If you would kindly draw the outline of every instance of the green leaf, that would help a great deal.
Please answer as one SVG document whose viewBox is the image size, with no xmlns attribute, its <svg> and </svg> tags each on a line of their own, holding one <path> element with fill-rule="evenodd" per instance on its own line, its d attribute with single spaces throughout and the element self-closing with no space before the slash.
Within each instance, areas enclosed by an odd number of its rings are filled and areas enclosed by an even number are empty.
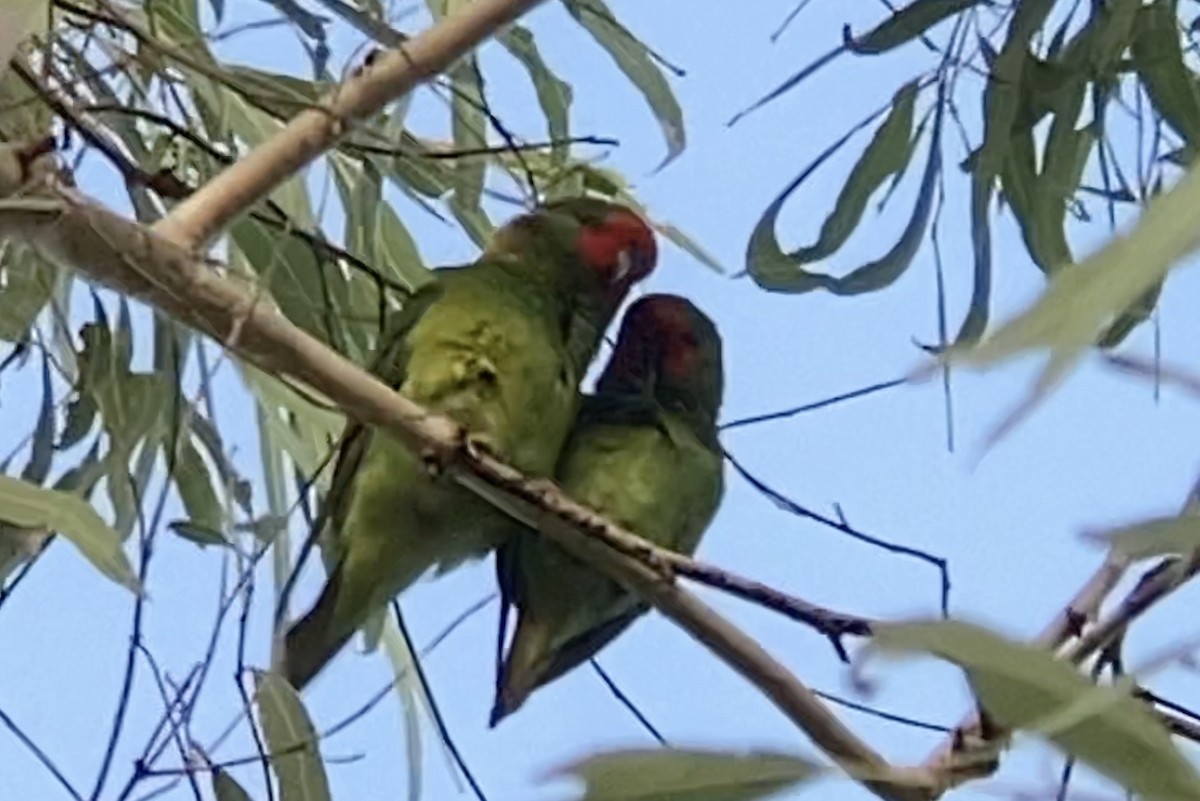
<svg viewBox="0 0 1200 801">
<path fill-rule="evenodd" d="M 346 213 L 344 246 L 378 271 L 383 278 L 396 281 L 411 292 L 429 280 L 429 271 L 424 265 L 414 241 L 390 204 L 383 201 L 381 177 L 372 162 L 362 163 L 336 153 L 330 159 L 335 179 Z M 355 314 L 362 315 L 373 313 L 377 309 L 381 282 L 351 266 L 351 283 L 353 290 Z M 385 292 L 394 291 L 383 286 Z"/>
<path fill-rule="evenodd" d="M 194 523 L 188 520 L 176 520 L 168 523 L 168 528 L 177 535 L 203 548 L 212 545 L 228 546 L 230 544 L 221 530 Z"/>
<path fill-rule="evenodd" d="M 22 341 L 26 337 L 31 327 L 52 296 L 59 273 L 57 265 L 42 258 L 34 251 L 10 241 L 0 242 L 0 339 L 12 342 Z"/>
<path fill-rule="evenodd" d="M 649 50 L 630 31 L 617 21 L 603 0 L 563 0 L 567 11 L 612 57 L 619 68 L 641 93 L 653 112 L 663 132 L 667 147 L 667 154 L 657 169 L 661 169 L 682 153 L 687 143 L 682 111 L 670 87 L 659 68 L 651 59 Z"/>
<path fill-rule="evenodd" d="M 984 92 L 985 135 L 974 169 L 989 183 L 1000 172 L 1009 148 L 1009 135 L 1020 109 L 1023 87 L 1022 74 L 1029 59 L 1028 44 L 1055 5 L 1055 0 L 1019 0 L 1011 17 L 1005 43 L 993 64 Z"/>
<path fill-rule="evenodd" d="M 214 425 L 194 407 L 189 412 L 189 429 L 216 467 L 220 485 L 225 488 L 244 513 L 249 516 L 253 513 L 250 501 L 252 489 L 250 482 L 239 473 L 236 467 L 228 460 L 222 440 Z"/>
<path fill-rule="evenodd" d="M 971 198 L 971 227 L 973 262 L 973 284 L 972 295 L 968 311 L 954 339 L 960 347 L 966 347 L 978 342 L 985 332 L 988 321 L 992 278 L 991 257 L 991 235 L 989 210 L 992 188 L 992 182 L 986 180 L 976 171 L 971 178 L 972 191 Z"/>
<path fill-rule="evenodd" d="M 551 773 L 552 777 L 567 775 L 582 779 L 587 786 L 582 801 L 749 801 L 764 798 L 817 777 L 825 771 L 810 760 L 791 755 L 764 751 L 739 753 L 701 749 L 656 748 L 616 750 L 587 757 L 559 768 Z"/>
<path fill-rule="evenodd" d="M 317 338 L 336 347 L 347 330 L 347 285 L 340 272 L 331 265 L 311 245 L 249 217 L 243 217 L 230 228 L 233 255 L 263 279 L 272 297 L 289 320 Z"/>
<path fill-rule="evenodd" d="M 271 672 L 255 671 L 256 693 L 256 704 L 270 755 L 269 761 L 278 781 L 280 801 L 330 801 L 328 782 L 317 744 L 316 732 L 298 695 L 283 677 Z"/>
<path fill-rule="evenodd" d="M 224 68 L 220 73 L 223 83 L 199 75 L 191 83 L 193 99 L 206 108 L 209 116 L 219 121 L 221 129 L 227 129 L 248 145 L 257 146 L 276 135 L 283 127 L 285 121 L 300 111 L 316 104 L 321 94 L 320 87 L 308 81 L 245 67 Z M 291 176 L 272 191 L 269 197 L 286 214 L 291 225 L 306 231 L 314 231 L 315 224 L 304 179 L 305 173 L 301 171 Z"/>
<path fill-rule="evenodd" d="M 1026 409 L 1046 395 L 1097 340 L 1112 320 L 1133 306 L 1140 296 L 1156 283 L 1162 281 L 1172 267 L 1200 246 L 1196 211 L 1200 206 L 1200 165 L 1194 165 L 1171 190 L 1153 199 L 1131 232 L 1116 237 L 1089 258 L 1058 271 L 1037 300 L 1012 318 L 983 342 L 973 348 L 953 347 L 946 356 L 953 362 L 981 367 L 992 366 L 1032 350 L 1048 350 L 1050 359 L 1025 404 Z"/>
<path fill-rule="evenodd" d="M 679 247 L 705 266 L 720 274 L 725 274 L 726 270 L 716 257 L 698 243 L 694 239 L 671 223 L 658 220 L 651 220 L 651 226 L 669 241 Z"/>
<path fill-rule="evenodd" d="M 483 79 L 476 59 L 472 55 L 458 63 L 449 72 L 453 89 L 452 112 L 452 137 L 456 149 L 465 152 L 479 151 L 487 147 L 486 131 L 488 124 Z M 454 161 L 453 202 L 460 210 L 479 211 L 486 172 L 487 161 L 480 158 L 461 158 Z"/>
<path fill-rule="evenodd" d="M 91 505 L 75 493 L 45 488 L 8 476 L 0 476 L 0 521 L 15 527 L 32 531 L 56 532 L 71 541 L 98 570 L 112 580 L 136 593 L 140 592 L 138 581 L 122 548 L 122 537 L 103 521 Z"/>
<path fill-rule="evenodd" d="M 224 770 L 218 767 L 214 767 L 211 774 L 212 791 L 217 801 L 252 801 L 251 797 L 241 786 L 237 781 Z"/>
<path fill-rule="evenodd" d="M 1099 338 L 1097 342 L 1097 346 L 1104 349 L 1111 349 L 1119 346 L 1132 330 L 1149 319 L 1155 308 L 1165 282 L 1161 281 L 1155 283 L 1115 320 Z"/>
<path fill-rule="evenodd" d="M 788 254 L 783 253 L 775 236 L 776 220 L 786 200 L 812 172 L 808 169 L 796 179 L 768 206 L 751 235 L 747 253 L 747 270 L 756 283 L 769 291 L 799 293 L 822 289 L 837 293 L 842 279 L 801 269 L 803 265 L 824 259 L 838 250 L 857 226 L 873 193 L 891 176 L 905 167 L 913 125 L 913 112 L 919 84 L 913 80 L 895 92 L 891 110 L 856 163 L 838 197 L 833 210 L 824 221 L 817 242 Z"/>
<path fill-rule="evenodd" d="M 1069 664 L 1057 659 L 1044 649 L 1013 642 L 983 628 L 958 621 L 932 621 L 877 626 L 871 647 L 891 651 L 928 653 L 958 665 L 966 671 L 971 687 L 990 717 L 1004 729 L 1027 730 L 1042 735 L 1064 751 L 1135 794 L 1151 799 L 1200 799 L 1200 777 L 1171 740 L 1167 730 L 1144 703 L 1131 697 L 1127 687 L 1094 686 Z"/>
<path fill-rule="evenodd" d="M 56 417 L 52 383 L 48 356 L 43 353 L 42 364 L 42 401 L 31 444 L 30 458 L 21 475 L 22 479 L 38 485 L 44 484 L 52 466 Z"/>
<path fill-rule="evenodd" d="M 1192 147 L 1200 146 L 1200 92 L 1182 51 L 1176 3 L 1168 0 L 1157 0 L 1138 9 L 1131 50 L 1134 64 L 1143 87 L 1155 108 L 1171 126 Z"/>
<path fill-rule="evenodd" d="M 451 129 L 455 150 L 467 152 L 478 151 L 487 147 L 487 127 L 489 123 L 485 98 L 483 77 L 474 54 L 455 63 L 447 72 L 451 85 Z M 453 170 L 454 201 L 459 208 L 468 211 L 479 210 L 486 169 L 486 160 L 474 158 L 455 159 Z M 436 22 L 467 4 L 467 0 L 426 0 L 426 4 Z"/>
<path fill-rule="evenodd" d="M 896 12 L 885 21 L 870 31 L 857 38 L 850 37 L 848 27 L 845 36 L 848 50 L 863 55 L 876 55 L 906 43 L 924 34 L 947 17 L 960 13 L 978 4 L 981 0 L 916 0 Z"/>
<path fill-rule="evenodd" d="M 569 146 L 566 142 L 570 135 L 569 112 L 573 97 L 571 86 L 552 72 L 542 58 L 533 35 L 526 27 L 514 25 L 497 34 L 497 40 L 525 68 L 535 89 L 542 112 L 546 119 L 547 131 L 553 145 L 551 151 L 553 160 L 560 163 L 565 160 L 569 152 Z"/>
<path fill-rule="evenodd" d="M 190 527 L 219 532 L 223 530 L 225 517 L 223 506 L 213 486 L 209 468 L 189 435 L 182 435 L 180 439 L 173 467 L 172 478 L 175 482 L 188 517 Z"/>
<path fill-rule="evenodd" d="M 1200 518 L 1192 513 L 1174 516 L 1150 519 L 1130 525 L 1088 534 L 1088 538 L 1104 543 L 1119 553 L 1132 559 L 1137 560 L 1163 555 L 1189 554 L 1200 547 Z"/>
</svg>

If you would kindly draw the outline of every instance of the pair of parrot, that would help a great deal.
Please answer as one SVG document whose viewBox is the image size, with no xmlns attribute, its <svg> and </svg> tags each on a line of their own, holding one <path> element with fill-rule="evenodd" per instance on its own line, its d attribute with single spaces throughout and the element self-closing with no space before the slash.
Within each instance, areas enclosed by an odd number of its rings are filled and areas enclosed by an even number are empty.
<svg viewBox="0 0 1200 801">
<path fill-rule="evenodd" d="M 434 270 L 435 280 L 415 294 L 389 324 L 373 369 L 399 392 L 432 411 L 450 416 L 466 428 L 473 442 L 533 477 L 555 477 L 570 496 L 644 537 L 679 552 L 692 553 L 722 498 L 722 459 L 715 432 L 723 385 L 720 338 L 713 323 L 690 302 L 673 295 L 647 295 L 634 304 L 624 319 L 614 352 L 593 394 L 583 398 L 577 389 L 611 320 L 632 286 L 652 273 L 658 256 L 653 232 L 636 213 L 624 206 L 589 197 L 549 202 L 501 227 L 476 263 Z M 443 573 L 495 550 L 502 603 L 517 610 L 516 634 L 500 668 L 492 725 L 521 706 L 531 693 L 590 658 L 647 609 L 635 596 L 451 481 L 431 475 L 421 457 L 390 436 L 350 422 L 343 438 L 325 507 L 328 579 L 315 605 L 286 633 L 284 675 L 301 690 L 373 615 L 427 571 Z"/>
</svg>

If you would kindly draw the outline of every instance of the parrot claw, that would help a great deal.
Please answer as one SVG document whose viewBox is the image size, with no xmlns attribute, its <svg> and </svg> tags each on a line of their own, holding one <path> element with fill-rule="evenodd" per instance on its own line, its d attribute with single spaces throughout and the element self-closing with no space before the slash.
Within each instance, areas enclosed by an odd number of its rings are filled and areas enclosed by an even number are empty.
<svg viewBox="0 0 1200 801">
<path fill-rule="evenodd" d="M 489 435 L 470 432 L 465 432 L 462 445 L 464 451 L 471 459 L 478 460 L 485 457 L 501 460 L 499 444 Z"/>
</svg>

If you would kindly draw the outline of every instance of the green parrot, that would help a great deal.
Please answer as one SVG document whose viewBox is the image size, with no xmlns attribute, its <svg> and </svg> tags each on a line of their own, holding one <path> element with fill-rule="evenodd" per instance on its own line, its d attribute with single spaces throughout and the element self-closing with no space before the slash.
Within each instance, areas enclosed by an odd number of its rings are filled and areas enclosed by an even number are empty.
<svg viewBox="0 0 1200 801">
<path fill-rule="evenodd" d="M 623 206 L 587 197 L 549 202 L 499 228 L 476 263 L 434 270 L 434 280 L 417 292 L 391 322 L 373 370 L 400 393 L 430 410 L 450 416 L 467 428 L 473 442 L 533 477 L 551 475 L 578 408 L 578 386 L 608 325 L 631 286 L 652 272 L 658 256 L 653 232 L 635 212 Z M 328 581 L 312 609 L 287 632 L 284 653 L 285 675 L 295 688 L 302 689 L 372 615 L 431 568 L 442 574 L 466 561 L 484 557 L 509 530 L 508 517 L 450 480 L 433 477 L 421 457 L 396 439 L 350 421 L 344 433 L 323 514 L 329 522 L 324 534 L 333 547 Z"/>
<path fill-rule="evenodd" d="M 721 339 L 713 322 L 690 302 L 676 295 L 646 295 L 631 306 L 623 321 L 614 352 L 593 394 L 585 398 L 556 470 L 557 481 L 571 497 L 648 540 L 680 553 L 692 554 L 717 510 L 724 491 L 722 452 L 717 439 L 717 421 L 723 390 Z M 591 658 L 649 609 L 638 597 L 533 532 L 523 529 L 497 550 L 497 573 L 502 596 L 501 642 L 510 604 L 518 610 L 515 635 L 499 670 L 491 727 L 520 707 L 533 692 Z"/>
</svg>

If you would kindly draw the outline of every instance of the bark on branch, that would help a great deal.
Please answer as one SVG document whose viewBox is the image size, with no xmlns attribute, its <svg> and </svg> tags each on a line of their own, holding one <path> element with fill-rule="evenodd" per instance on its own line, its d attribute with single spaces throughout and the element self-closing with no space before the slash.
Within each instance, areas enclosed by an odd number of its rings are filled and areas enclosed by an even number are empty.
<svg viewBox="0 0 1200 801">
<path fill-rule="evenodd" d="M 223 346 L 270 373 L 306 382 L 356 419 L 388 430 L 474 492 L 532 524 L 562 547 L 638 593 L 756 686 L 842 768 L 878 795 L 890 801 L 926 801 L 934 783 L 924 770 L 898 771 L 844 726 L 798 678 L 738 629 L 680 586 L 675 577 L 685 574 L 753 599 L 770 589 L 657 549 L 571 500 L 552 484 L 530 481 L 509 466 L 469 448 L 462 426 L 417 406 L 289 322 L 254 286 L 195 255 L 231 222 L 334 144 L 353 124 L 437 74 L 541 0 L 478 0 L 400 48 L 387 52 L 333 92 L 319 108 L 301 111 L 279 134 L 233 164 L 148 230 L 101 207 L 52 176 L 23 184 L 0 163 L 0 239 L 11 238 L 35 248 L 46 257 L 126 295 L 137 298 L 220 342 Z M 804 619 L 825 611 L 770 590 L 766 604 Z M 869 623 L 842 616 L 836 633 L 866 633 Z M 0 161 L 15 162 L 10 151 Z"/>
<path fill-rule="evenodd" d="M 476 0 L 404 44 L 381 54 L 357 74 L 339 86 L 317 107 L 300 111 L 279 133 L 218 174 L 177 206 L 154 226 L 154 231 L 167 240 L 189 247 L 203 248 L 235 219 L 334 145 L 356 122 L 380 111 L 383 107 L 449 68 L 452 64 L 543 0 Z"/>
<path fill-rule="evenodd" d="M 103 208 L 51 178 L 31 195 L 0 201 L 0 237 L 17 238 L 52 259 L 122 293 L 140 299 L 204 333 L 266 371 L 305 382 L 355 418 L 386 429 L 472 491 L 541 531 L 556 543 L 639 594 L 759 688 L 831 758 L 880 797 L 897 801 L 922 801 L 930 797 L 931 780 L 924 771 L 898 771 L 845 727 L 799 679 L 746 635 L 676 583 L 680 568 L 702 581 L 706 573 L 691 561 L 661 550 L 576 503 L 550 482 L 529 480 L 513 468 L 470 447 L 463 428 L 450 419 L 427 412 L 289 322 L 260 294 L 175 244 Z M 720 571 L 725 585 L 756 585 Z"/>
</svg>

